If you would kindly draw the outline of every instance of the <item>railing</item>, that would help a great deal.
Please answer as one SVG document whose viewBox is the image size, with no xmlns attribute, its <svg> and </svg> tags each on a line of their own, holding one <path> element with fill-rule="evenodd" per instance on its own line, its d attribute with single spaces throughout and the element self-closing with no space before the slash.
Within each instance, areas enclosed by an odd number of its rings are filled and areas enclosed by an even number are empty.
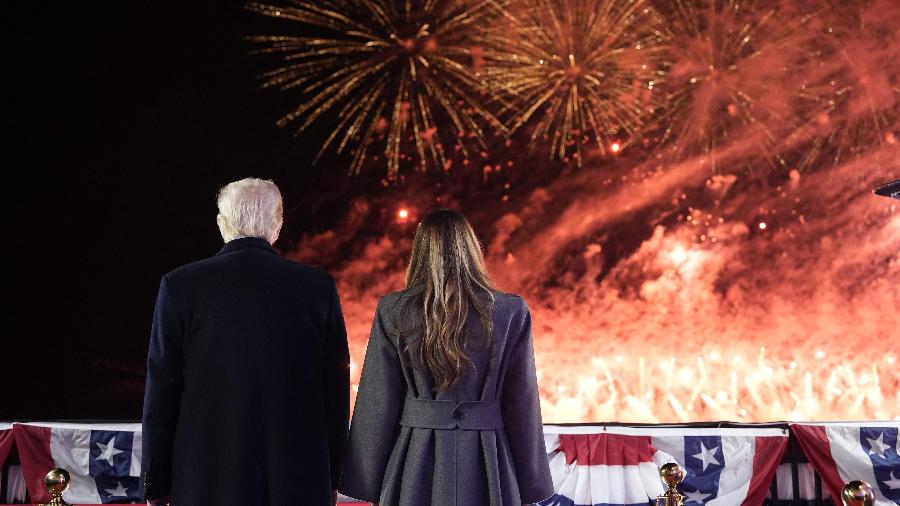
<svg viewBox="0 0 900 506">
<path fill-rule="evenodd" d="M 680 493 L 678 488 L 685 475 L 685 470 L 673 462 L 662 466 L 660 470 L 660 476 L 667 489 L 665 493 L 656 498 L 655 506 L 684 506 L 685 496 Z M 63 495 L 70 483 L 70 475 L 65 469 L 56 468 L 49 471 L 45 478 L 45 486 L 51 497 L 49 502 L 39 506 L 72 506 L 63 499 Z M 875 506 L 875 496 L 871 486 L 867 483 L 860 480 L 856 480 L 846 483 L 842 490 L 841 498 L 844 506 Z"/>
<path fill-rule="evenodd" d="M 847 422 L 800 424 L 780 423 L 758 424 L 740 424 L 723 422 L 663 425 L 655 424 L 565 424 L 544 426 L 548 439 L 548 451 L 553 451 L 550 442 L 566 439 L 571 443 L 575 438 L 582 442 L 589 438 L 607 435 L 651 435 L 655 444 L 672 437 L 665 431 L 674 431 L 685 435 L 706 437 L 711 434 L 741 433 L 742 438 L 746 432 L 752 437 L 770 436 L 774 433 L 780 442 L 778 451 L 766 451 L 764 455 L 771 455 L 770 464 L 777 467 L 776 472 L 767 471 L 765 480 L 754 485 L 759 492 L 754 502 L 765 496 L 761 504 L 768 506 L 822 506 L 833 505 L 835 501 L 830 496 L 839 492 L 842 479 L 824 469 L 825 478 L 819 475 L 807 458 L 797 434 L 813 425 L 835 429 L 857 427 L 860 431 L 887 427 L 896 436 L 900 423 L 894 421 L 857 423 Z M 50 432 L 62 439 L 77 439 L 66 435 L 66 431 L 86 431 L 94 435 L 81 438 L 93 441 L 98 432 L 105 446 L 109 446 L 113 433 L 132 432 L 127 441 L 134 440 L 134 449 L 124 447 L 121 438 L 113 449 L 122 450 L 116 459 L 124 459 L 129 452 L 139 467 L 140 441 L 140 424 L 135 422 L 124 424 L 114 424 L 96 421 L 61 423 L 46 423 L 0 424 L 0 464 L 3 472 L 0 481 L 0 504 L 7 503 L 11 486 L 9 470 L 19 467 L 19 456 L 14 451 L 5 459 L 3 436 L 4 431 L 11 432 L 15 426 L 22 435 L 34 431 L 46 431 L 48 441 Z M 68 467 L 66 463 L 76 460 L 54 459 L 47 448 L 48 458 L 38 462 L 47 462 L 52 465 L 32 465 L 28 485 L 32 499 L 50 500 L 49 504 L 60 504 L 61 494 L 45 497 L 41 485 L 43 474 L 54 465 Z M 895 450 L 891 448 L 886 450 L 893 466 L 890 485 L 886 485 L 882 477 L 871 483 L 876 486 L 881 486 L 881 494 L 887 494 L 885 487 L 895 488 L 900 469 L 897 465 Z M 65 487 L 69 479 L 59 472 L 49 478 L 49 485 L 56 487 Z M 844 480 L 856 477 L 872 480 L 871 474 L 859 474 L 854 471 L 849 475 L 842 475 Z M 662 489 L 654 479 L 656 490 L 646 488 L 649 497 L 655 497 Z M 79 479 L 84 478 L 85 470 L 66 469 Z M 675 495 L 669 493 L 668 498 L 667 506 L 678 503 Z M 858 449 L 864 453 L 871 454 L 876 448 L 869 446 Z M 101 502 L 83 499 L 69 495 L 70 499 L 88 503 Z M 856 494 L 848 496 L 850 500 L 864 493 L 857 490 Z M 884 440 L 892 446 L 894 439 Z M 668 492 L 678 492 L 677 488 L 670 488 Z M 678 460 L 679 464 L 688 465 L 684 460 Z M 861 438 L 864 432 L 858 432 L 857 439 Z M 848 504 L 868 504 L 856 501 Z M 857 483 L 857 489 L 866 489 Z M 665 462 L 656 461 L 657 467 Z M 691 486 L 690 478 L 685 484 Z M 560 453 L 565 445 L 560 444 Z M 657 444 L 656 449 L 664 448 Z M 21 474 L 18 483 L 22 483 Z M 83 448 L 76 451 L 84 452 Z M 809 448 L 808 440 L 805 445 Z"/>
</svg>

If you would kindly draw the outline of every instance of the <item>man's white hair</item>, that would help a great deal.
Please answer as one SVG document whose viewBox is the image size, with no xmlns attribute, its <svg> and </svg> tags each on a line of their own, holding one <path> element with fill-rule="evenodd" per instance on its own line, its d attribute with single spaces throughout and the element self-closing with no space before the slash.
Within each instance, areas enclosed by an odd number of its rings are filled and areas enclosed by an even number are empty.
<svg viewBox="0 0 900 506">
<path fill-rule="evenodd" d="M 221 234 L 225 242 L 244 237 L 253 237 L 262 238 L 274 243 L 278 236 L 283 222 L 283 205 L 280 191 L 273 181 L 254 178 L 246 178 L 229 184 L 219 190 L 217 197 L 218 214 L 217 221 Z"/>
</svg>

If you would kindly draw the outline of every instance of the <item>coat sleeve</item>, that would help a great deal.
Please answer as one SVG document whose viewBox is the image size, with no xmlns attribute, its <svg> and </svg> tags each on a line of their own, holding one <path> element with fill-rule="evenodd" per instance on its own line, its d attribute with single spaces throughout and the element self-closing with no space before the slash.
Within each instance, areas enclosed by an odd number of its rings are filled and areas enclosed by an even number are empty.
<svg viewBox="0 0 900 506">
<path fill-rule="evenodd" d="M 179 407 L 184 383 L 182 345 L 184 330 L 184 321 L 175 302 L 168 277 L 163 277 L 157 298 L 153 320 L 148 354 L 142 426 L 142 455 L 141 490 L 145 499 L 155 499 L 170 496 L 172 476 L 172 461 L 175 431 L 179 415 Z"/>
<path fill-rule="evenodd" d="M 398 433 L 400 416 L 406 391 L 398 351 L 387 335 L 381 315 L 381 302 L 376 312 L 366 352 L 350 430 L 349 440 L 344 462 L 344 471 L 340 491 L 346 495 L 363 501 L 378 502 L 386 467 Z"/>
<path fill-rule="evenodd" d="M 524 302 L 521 314 L 517 317 L 519 324 L 512 323 L 510 338 L 514 339 L 502 388 L 501 401 L 505 430 L 508 440 L 519 488 L 522 504 L 530 504 L 543 500 L 551 496 L 554 492 L 544 440 L 539 394 L 537 382 L 530 313 Z"/>
<path fill-rule="evenodd" d="M 324 365 L 323 384 L 328 435 L 331 481 L 332 490 L 337 489 L 341 477 L 343 453 L 348 431 L 350 396 L 349 352 L 345 325 L 337 290 L 332 278 L 330 289 L 330 304 L 324 346 Z"/>
</svg>

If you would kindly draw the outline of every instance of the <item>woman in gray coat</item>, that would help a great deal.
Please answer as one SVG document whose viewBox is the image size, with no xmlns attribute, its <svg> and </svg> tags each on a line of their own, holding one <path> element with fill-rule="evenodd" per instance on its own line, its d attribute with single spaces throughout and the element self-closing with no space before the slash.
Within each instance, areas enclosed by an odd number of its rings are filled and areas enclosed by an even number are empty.
<svg viewBox="0 0 900 506">
<path fill-rule="evenodd" d="M 498 292 L 488 276 L 478 240 L 464 216 L 449 210 L 436 210 L 427 215 L 416 230 L 405 290 L 382 297 L 378 304 L 364 362 L 345 458 L 340 491 L 348 496 L 386 506 L 517 506 L 542 501 L 554 493 L 545 449 L 528 308 L 520 297 Z"/>
</svg>

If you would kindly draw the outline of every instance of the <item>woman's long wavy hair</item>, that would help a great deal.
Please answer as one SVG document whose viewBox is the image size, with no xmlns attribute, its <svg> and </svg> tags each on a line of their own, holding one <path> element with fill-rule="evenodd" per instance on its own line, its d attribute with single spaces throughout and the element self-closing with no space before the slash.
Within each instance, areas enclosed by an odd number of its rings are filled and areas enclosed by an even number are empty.
<svg viewBox="0 0 900 506">
<path fill-rule="evenodd" d="M 417 227 L 406 278 L 406 291 L 409 296 L 410 310 L 405 316 L 412 327 L 409 332 L 412 339 L 406 347 L 407 352 L 430 372 L 439 391 L 446 391 L 459 380 L 466 364 L 473 365 L 466 351 L 469 339 L 465 328 L 470 308 L 476 311 L 480 318 L 484 338 L 481 345 L 490 346 L 493 330 L 492 317 L 494 285 L 487 272 L 480 243 L 468 221 L 460 213 L 446 209 L 439 209 L 429 213 Z M 419 340 L 420 346 L 411 346 Z"/>
</svg>

